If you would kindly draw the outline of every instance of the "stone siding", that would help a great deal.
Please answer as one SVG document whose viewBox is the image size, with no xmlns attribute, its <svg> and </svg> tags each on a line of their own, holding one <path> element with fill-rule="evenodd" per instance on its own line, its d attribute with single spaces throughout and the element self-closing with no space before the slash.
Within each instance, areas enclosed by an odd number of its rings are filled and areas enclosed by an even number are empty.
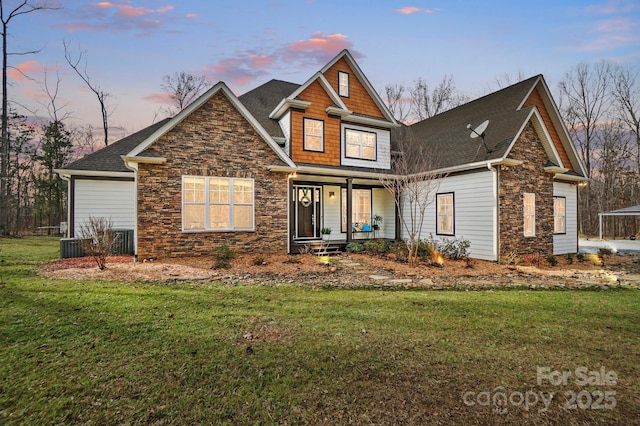
<svg viewBox="0 0 640 426">
<path fill-rule="evenodd" d="M 239 252 L 274 252 L 287 253 L 287 197 L 288 185 L 287 174 L 268 171 L 266 166 L 282 162 L 273 151 L 221 91 L 220 91 L 149 148 L 168 161 L 164 164 L 139 164 L 138 179 L 138 255 L 139 259 L 207 255 L 225 242 Z M 250 178 L 254 179 L 255 232 L 182 232 L 181 216 L 182 202 L 181 184 L 183 175 Z"/>
<path fill-rule="evenodd" d="M 553 174 L 544 172 L 544 166 L 548 159 L 541 142 L 530 122 L 521 134 L 510 153 L 509 158 L 525 161 L 522 165 L 507 168 L 500 171 L 499 191 L 500 251 L 500 257 L 515 254 L 519 256 L 530 254 L 552 255 L 553 251 L 553 235 L 554 227 L 553 204 Z M 524 237 L 524 193 L 535 193 L 535 237 Z"/>
</svg>

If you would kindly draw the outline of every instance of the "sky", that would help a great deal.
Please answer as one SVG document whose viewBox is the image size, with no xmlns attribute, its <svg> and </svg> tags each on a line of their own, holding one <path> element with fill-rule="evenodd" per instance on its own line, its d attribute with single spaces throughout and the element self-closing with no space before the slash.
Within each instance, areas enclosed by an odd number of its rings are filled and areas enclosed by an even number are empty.
<svg viewBox="0 0 640 426">
<path fill-rule="evenodd" d="M 446 75 L 452 75 L 458 89 L 474 99 L 499 88 L 496 79 L 507 74 L 511 79 L 543 74 L 553 93 L 566 72 L 581 62 L 594 62 L 604 59 L 640 70 L 640 0 L 540 0 L 536 1 L 492 0 L 270 0 L 123 0 L 119 1 L 47 0 L 48 5 L 61 7 L 14 17 L 9 23 L 8 52 L 36 52 L 29 55 L 9 55 L 9 97 L 20 112 L 48 120 L 48 99 L 42 88 L 57 89 L 56 104 L 72 125 L 90 124 L 102 128 L 99 102 L 65 61 L 63 40 L 74 56 L 83 51 L 90 81 L 108 94 L 109 126 L 122 128 L 122 136 L 150 125 L 168 105 L 166 93 L 161 90 L 162 77 L 180 70 L 207 77 L 213 82 L 224 81 L 237 96 L 274 78 L 302 84 L 344 48 L 349 49 L 376 90 L 381 94 L 387 84 L 410 84 L 420 77 L 435 85 Z M 5 15 L 23 0 L 3 0 Z M 28 0 L 35 4 L 44 0 Z"/>
</svg>

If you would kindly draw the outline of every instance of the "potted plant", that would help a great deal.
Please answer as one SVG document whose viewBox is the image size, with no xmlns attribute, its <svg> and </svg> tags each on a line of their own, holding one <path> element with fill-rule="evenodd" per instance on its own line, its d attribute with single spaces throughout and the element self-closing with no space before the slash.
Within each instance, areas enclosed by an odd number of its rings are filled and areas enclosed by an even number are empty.
<svg viewBox="0 0 640 426">
<path fill-rule="evenodd" d="M 380 214 L 375 214 L 372 218 L 372 227 L 374 234 L 374 238 L 377 238 L 377 233 L 380 228 L 380 224 L 383 222 L 383 218 Z"/>
<path fill-rule="evenodd" d="M 332 229 L 328 227 L 323 227 L 322 229 L 321 227 L 321 232 L 323 241 L 328 241 L 329 239 L 329 237 L 332 231 Z"/>
<path fill-rule="evenodd" d="M 383 217 L 381 215 L 377 214 L 375 214 L 372 219 L 373 221 L 373 228 L 374 230 L 378 230 L 380 229 L 380 225 L 383 221 Z"/>
</svg>

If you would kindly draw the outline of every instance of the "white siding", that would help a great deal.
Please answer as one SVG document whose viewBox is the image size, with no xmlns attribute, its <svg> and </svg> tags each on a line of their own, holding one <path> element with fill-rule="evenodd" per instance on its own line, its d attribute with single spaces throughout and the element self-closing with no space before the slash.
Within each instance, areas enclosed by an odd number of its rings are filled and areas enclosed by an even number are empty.
<svg viewBox="0 0 640 426">
<path fill-rule="evenodd" d="M 111 220 L 114 228 L 119 229 L 135 229 L 135 207 L 136 199 L 134 181 L 86 180 L 82 180 L 75 180 L 74 221 L 74 228 L 76 235 L 89 216 L 98 217 L 104 217 Z"/>
<path fill-rule="evenodd" d="M 347 166 L 365 167 L 369 168 L 384 169 L 390 169 L 390 131 L 361 126 L 348 123 L 342 123 L 341 128 L 341 164 Z M 376 134 L 377 156 L 376 161 L 346 158 L 345 151 L 345 128 L 377 133 Z"/>
<path fill-rule="evenodd" d="M 568 183 L 554 182 L 554 196 L 566 197 L 566 234 L 558 234 L 553 237 L 554 244 L 553 253 L 557 255 L 577 252 L 578 238 L 577 202 L 577 194 L 576 185 Z"/>
<path fill-rule="evenodd" d="M 341 186 L 333 186 L 325 185 L 323 188 L 323 219 L 322 226 L 331 228 L 332 232 L 330 235 L 330 240 L 336 240 L 345 239 L 345 234 L 341 233 Z M 335 198 L 330 199 L 329 194 L 330 192 L 334 192 Z"/>
<path fill-rule="evenodd" d="M 443 178 L 440 182 L 440 186 L 432 194 L 433 202 L 426 208 L 421 237 L 423 239 L 427 239 L 431 236 L 437 239 L 442 238 L 448 238 L 436 235 L 436 204 L 435 199 L 436 193 L 454 193 L 454 216 L 455 238 L 463 238 L 470 241 L 470 257 L 493 261 L 497 260 L 495 220 L 496 199 L 494 177 L 494 172 L 485 171 Z M 406 200 L 403 205 L 403 212 L 408 208 Z M 401 235 L 406 238 L 406 230 L 402 229 Z"/>
<path fill-rule="evenodd" d="M 373 206 L 372 213 L 374 215 L 378 214 L 383 217 L 383 221 L 380 225 L 380 230 L 376 233 L 377 237 L 391 239 L 395 238 L 395 203 L 392 195 L 385 188 L 374 188 L 372 191 L 372 202 Z"/>
<path fill-rule="evenodd" d="M 284 150 L 287 155 L 291 154 L 289 150 L 290 146 L 290 130 L 291 118 L 291 114 L 292 113 L 288 112 L 279 120 L 279 124 L 285 138 L 285 143 Z"/>
</svg>

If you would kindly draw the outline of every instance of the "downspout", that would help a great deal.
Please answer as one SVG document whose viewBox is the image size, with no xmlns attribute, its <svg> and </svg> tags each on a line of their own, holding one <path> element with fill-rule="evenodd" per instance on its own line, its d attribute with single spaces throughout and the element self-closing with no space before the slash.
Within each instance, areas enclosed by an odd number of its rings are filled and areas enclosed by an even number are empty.
<svg viewBox="0 0 640 426">
<path fill-rule="evenodd" d="M 488 162 L 487 165 L 488 170 L 492 172 L 493 178 L 493 194 L 495 202 L 493 209 L 493 250 L 496 258 L 496 262 L 499 262 L 500 256 L 500 246 L 499 239 L 500 235 L 499 224 L 500 204 L 499 193 L 499 170 L 493 166 L 491 162 Z"/>
<path fill-rule="evenodd" d="M 132 163 L 128 160 L 124 160 L 125 167 L 134 172 L 135 203 L 134 204 L 134 215 L 135 219 L 134 224 L 134 261 L 138 262 L 138 163 Z"/>
</svg>

